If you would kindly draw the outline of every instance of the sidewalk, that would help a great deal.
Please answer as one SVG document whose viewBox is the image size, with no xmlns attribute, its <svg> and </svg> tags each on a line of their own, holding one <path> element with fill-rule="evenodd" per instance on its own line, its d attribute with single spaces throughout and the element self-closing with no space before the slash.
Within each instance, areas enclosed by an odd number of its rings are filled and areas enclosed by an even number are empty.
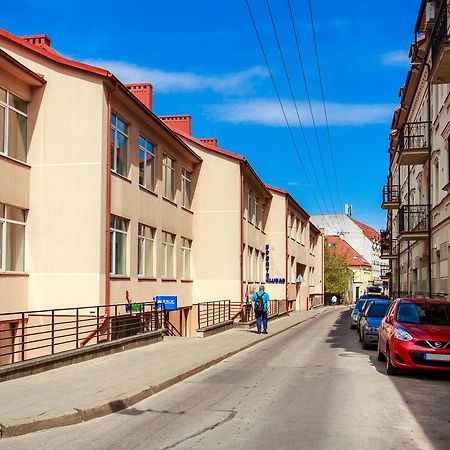
<svg viewBox="0 0 450 450">
<path fill-rule="evenodd" d="M 106 415 L 128 407 L 148 397 L 249 347 L 330 310 L 331 306 L 315 310 L 297 313 L 271 321 L 268 335 L 258 335 L 250 330 L 234 329 L 203 339 L 193 338 L 165 338 L 163 342 L 91 360 L 26 377 L 0 383 L 0 437 L 9 437 L 45 429 L 77 423 Z"/>
</svg>

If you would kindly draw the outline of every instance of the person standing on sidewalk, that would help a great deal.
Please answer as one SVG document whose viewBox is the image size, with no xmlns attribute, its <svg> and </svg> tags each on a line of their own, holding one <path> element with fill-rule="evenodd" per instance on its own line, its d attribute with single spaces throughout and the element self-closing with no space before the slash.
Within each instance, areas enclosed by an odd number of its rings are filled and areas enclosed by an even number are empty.
<svg viewBox="0 0 450 450">
<path fill-rule="evenodd" d="M 268 303 L 270 300 L 269 295 L 265 291 L 265 285 L 261 284 L 258 291 L 254 293 L 252 297 L 252 301 L 254 304 L 255 315 L 257 328 L 257 333 L 260 334 L 261 332 L 261 328 L 263 328 L 263 334 L 268 334 L 267 328 L 268 318 L 267 320 Z"/>
</svg>

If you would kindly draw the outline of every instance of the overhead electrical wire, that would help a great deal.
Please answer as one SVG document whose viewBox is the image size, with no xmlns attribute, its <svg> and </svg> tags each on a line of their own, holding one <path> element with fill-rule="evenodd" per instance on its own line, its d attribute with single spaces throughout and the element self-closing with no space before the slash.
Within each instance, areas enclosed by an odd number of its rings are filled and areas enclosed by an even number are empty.
<svg viewBox="0 0 450 450">
<path fill-rule="evenodd" d="M 315 166 L 306 134 L 303 126 L 291 80 L 284 55 L 284 54 L 272 11 L 269 0 L 266 0 L 266 3 L 274 34 L 285 74 L 296 113 L 297 118 L 301 131 L 307 153 L 311 164 L 312 170 L 316 180 L 317 185 L 320 186 L 320 181 Z M 323 167 L 324 177 L 326 181 L 332 206 L 331 212 L 336 211 L 333 200 L 330 188 L 328 184 L 326 171 L 322 155 L 313 113 L 311 108 L 311 113 L 316 133 L 318 148 Z M 320 189 L 319 191 L 323 201 L 325 209 L 329 212 L 323 191 Z M 343 229 L 339 222 L 338 218 L 336 222 L 338 231 L 340 226 L 342 234 Z M 330 216 L 330 221 L 333 222 L 332 213 Z"/>
<path fill-rule="evenodd" d="M 317 67 L 322 101 L 323 108 L 327 132 L 328 140 L 330 151 L 331 159 L 333 170 L 333 174 L 335 179 L 338 197 L 338 199 L 341 205 L 343 204 L 342 202 L 336 168 L 334 156 L 334 151 L 332 143 L 331 135 L 326 104 L 323 85 L 322 74 L 319 55 L 316 35 L 315 28 L 314 16 L 312 8 L 311 0 L 308 0 L 310 19 L 312 31 L 315 53 Z"/>
<path fill-rule="evenodd" d="M 266 65 L 278 100 L 281 110 L 298 158 L 306 179 L 318 208 L 324 218 L 327 225 L 331 228 L 329 223 L 318 201 L 302 159 L 300 153 L 294 134 L 291 127 L 284 107 L 281 98 L 280 94 L 271 69 L 270 64 L 263 45 L 253 14 L 249 1 L 245 0 L 254 29 L 257 39 L 259 43 L 264 60 Z"/>
</svg>

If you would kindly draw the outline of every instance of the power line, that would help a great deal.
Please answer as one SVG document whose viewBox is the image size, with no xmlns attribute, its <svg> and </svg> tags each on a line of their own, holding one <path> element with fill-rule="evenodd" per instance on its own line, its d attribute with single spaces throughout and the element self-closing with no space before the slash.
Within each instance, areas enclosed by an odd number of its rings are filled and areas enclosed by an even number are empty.
<svg viewBox="0 0 450 450">
<path fill-rule="evenodd" d="M 264 60 L 268 70 L 279 104 L 287 127 L 299 160 L 301 166 L 308 184 L 309 185 L 314 199 L 317 205 L 319 210 L 324 217 L 329 227 L 330 226 L 324 215 L 316 196 L 309 178 L 305 167 L 301 158 L 297 143 L 289 122 L 287 118 L 286 112 L 281 99 L 268 59 L 256 24 L 251 7 L 248 0 L 245 0 L 254 29 L 258 41 L 263 55 Z"/>
<path fill-rule="evenodd" d="M 296 27 L 294 17 L 293 8 L 292 10 L 291 0 L 288 0 L 288 4 L 289 10 L 297 53 L 299 61 L 306 94 L 315 135 L 317 145 L 321 162 L 322 168 L 325 178 L 333 209 L 337 215 L 337 219 L 338 223 L 341 218 L 342 232 L 345 228 L 345 224 L 343 218 L 340 216 L 339 211 L 335 206 L 331 192 L 331 189 L 329 184 L 322 152 L 322 148 L 320 142 L 315 118 L 312 106 L 311 98 L 304 66 Z M 340 202 L 340 195 L 339 200 Z"/>
<path fill-rule="evenodd" d="M 321 68 L 317 42 L 315 28 L 313 13 L 312 7 L 311 0 L 308 0 L 310 19 L 312 30 L 316 61 L 318 71 L 319 81 L 323 107 L 329 145 L 334 177 L 335 179 L 337 189 L 338 197 L 340 204 L 343 205 L 340 192 L 334 156 L 334 152 L 332 142 L 327 110 L 326 105 L 323 85 Z"/>
<path fill-rule="evenodd" d="M 300 116 L 297 103 L 292 85 L 291 79 L 288 70 L 280 40 L 278 34 L 277 29 L 270 5 L 269 0 L 266 0 L 266 3 L 271 21 L 277 45 L 280 55 L 285 74 L 288 84 L 290 92 L 292 98 L 298 121 L 302 134 L 304 142 L 311 164 L 314 175 L 318 186 L 320 185 L 319 178 L 317 174 L 308 141 L 306 137 L 305 131 Z M 325 209 L 328 209 L 324 194 L 321 188 L 319 191 L 323 201 Z M 326 174 L 324 170 L 325 176 L 326 179 Z M 330 192 L 330 198 L 331 196 L 331 190 Z"/>
</svg>

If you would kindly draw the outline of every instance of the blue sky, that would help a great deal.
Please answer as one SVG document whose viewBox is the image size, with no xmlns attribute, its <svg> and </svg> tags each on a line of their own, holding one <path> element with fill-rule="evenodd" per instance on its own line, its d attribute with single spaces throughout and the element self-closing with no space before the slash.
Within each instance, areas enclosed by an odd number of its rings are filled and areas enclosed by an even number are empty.
<svg viewBox="0 0 450 450">
<path fill-rule="evenodd" d="M 109 69 L 124 82 L 151 82 L 154 87 L 154 110 L 156 114 L 192 114 L 193 134 L 198 137 L 217 137 L 221 147 L 246 156 L 264 182 L 289 190 L 309 213 L 334 212 L 328 186 L 336 209 L 344 210 L 337 196 L 323 114 L 311 30 L 306 0 L 291 0 L 316 121 L 324 169 L 316 141 L 293 37 L 287 0 L 270 0 L 314 165 L 310 161 L 294 109 L 276 44 L 265 0 L 249 0 L 299 148 L 301 159 L 308 175 L 303 170 L 284 122 L 244 0 L 174 0 L 170 2 L 150 1 L 88 1 L 20 0 L 2 0 L 0 27 L 18 35 L 44 33 L 50 36 L 54 48 L 64 55 Z M 354 217 L 378 229 L 384 227 L 385 215 L 380 209 L 381 191 L 387 173 L 388 157 L 388 135 L 393 109 L 398 104 L 398 92 L 405 79 L 408 67 L 407 52 L 412 39 L 419 0 L 404 0 L 371 2 L 358 0 L 312 0 L 325 94 L 331 127 L 331 136 L 342 203 L 352 203 Z"/>
</svg>

